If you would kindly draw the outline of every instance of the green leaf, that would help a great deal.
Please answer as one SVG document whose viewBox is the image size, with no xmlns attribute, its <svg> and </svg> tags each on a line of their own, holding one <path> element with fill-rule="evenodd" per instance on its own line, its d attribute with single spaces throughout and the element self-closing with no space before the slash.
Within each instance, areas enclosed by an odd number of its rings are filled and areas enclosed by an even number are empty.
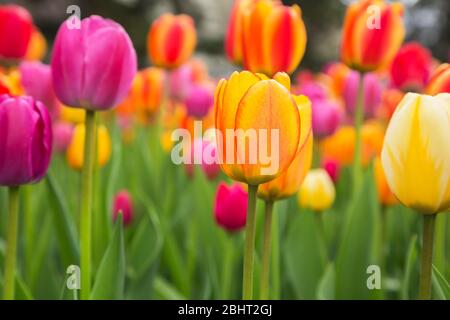
<svg viewBox="0 0 450 320">
<path fill-rule="evenodd" d="M 163 278 L 159 277 L 158 276 L 155 280 L 154 285 L 154 290 L 156 291 L 157 297 L 157 298 L 165 300 L 184 300 L 186 299 L 173 285 Z"/>
<path fill-rule="evenodd" d="M 93 288 L 91 294 L 91 299 L 119 299 L 123 298 L 125 277 L 125 254 L 124 247 L 123 228 L 122 217 L 120 214 L 116 222 L 112 237 L 99 266 Z"/>
<path fill-rule="evenodd" d="M 329 263 L 326 268 L 324 273 L 319 283 L 317 293 L 317 299 L 322 300 L 333 300 L 335 297 L 335 267 L 333 263 Z"/>
<path fill-rule="evenodd" d="M 450 300 L 450 286 L 446 279 L 444 277 L 434 265 L 433 264 L 432 277 L 432 281 L 433 289 L 436 294 L 440 299 L 445 300 Z"/>
<path fill-rule="evenodd" d="M 54 177 L 52 172 L 50 169 L 47 174 L 46 182 L 51 195 L 50 200 L 53 206 L 53 219 L 56 230 L 60 252 L 64 265 L 68 266 L 72 264 L 78 264 L 79 251 L 74 222 L 73 221 L 69 212 L 67 201 L 61 188 Z"/>
<path fill-rule="evenodd" d="M 411 278 L 415 268 L 418 257 L 417 244 L 417 235 L 413 235 L 410 241 L 407 252 L 405 266 L 405 271 L 403 279 L 401 293 L 401 297 L 404 301 L 411 297 L 410 292 L 412 291 L 410 287 Z"/>
<path fill-rule="evenodd" d="M 31 291 L 24 282 L 22 278 L 16 273 L 15 279 L 16 289 L 15 295 L 15 299 L 20 300 L 33 300 L 33 295 L 32 297 Z"/>
</svg>

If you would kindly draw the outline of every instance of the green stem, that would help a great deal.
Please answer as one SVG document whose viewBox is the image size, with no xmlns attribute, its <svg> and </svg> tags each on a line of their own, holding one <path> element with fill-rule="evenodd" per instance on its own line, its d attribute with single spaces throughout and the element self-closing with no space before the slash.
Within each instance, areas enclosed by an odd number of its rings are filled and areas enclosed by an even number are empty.
<svg viewBox="0 0 450 320">
<path fill-rule="evenodd" d="M 321 254 L 325 261 L 329 260 L 328 259 L 328 247 L 326 237 L 325 228 L 323 218 L 323 212 L 319 211 L 315 212 L 314 213 L 315 219 L 316 221 L 319 239 L 319 240 L 323 246 L 324 251 L 321 250 Z"/>
<path fill-rule="evenodd" d="M 96 133 L 96 116 L 95 111 L 86 110 L 86 117 L 84 153 L 84 158 L 82 172 L 82 178 L 80 222 L 80 239 L 81 257 L 80 261 L 81 265 L 81 300 L 89 300 L 91 284 L 91 231 L 93 179 L 95 164 L 95 157 L 96 153 L 95 149 Z"/>
<path fill-rule="evenodd" d="M 422 252 L 421 263 L 420 286 L 419 300 L 431 300 L 431 289 L 432 267 L 433 250 L 434 234 L 434 230 L 435 224 L 436 214 L 431 215 L 423 215 L 423 235 Z"/>
<path fill-rule="evenodd" d="M 248 210 L 246 226 L 246 239 L 244 260 L 243 277 L 243 300 L 253 300 L 253 282 L 254 260 L 255 231 L 256 227 L 256 197 L 257 193 L 258 185 L 248 185 Z"/>
<path fill-rule="evenodd" d="M 31 202 L 32 190 L 32 185 L 27 185 L 22 187 L 23 208 L 24 234 L 25 239 L 24 254 L 26 263 L 25 266 L 25 270 L 26 276 L 29 281 L 31 272 L 31 267 L 33 264 L 34 242 L 34 226 L 35 226 L 34 222 Z"/>
<path fill-rule="evenodd" d="M 387 226 L 388 228 L 387 212 L 387 208 L 388 207 L 384 206 L 381 209 L 381 217 L 380 221 L 381 225 L 381 235 L 379 252 L 380 256 L 379 257 L 382 270 L 386 270 L 387 268 L 386 261 L 387 249 L 388 237 L 388 233 Z"/>
<path fill-rule="evenodd" d="M 361 155 L 362 142 L 361 133 L 361 129 L 364 119 L 364 73 L 361 73 L 358 87 L 355 118 L 355 142 L 353 172 L 353 192 L 355 193 L 359 186 L 361 179 L 362 172 Z"/>
<path fill-rule="evenodd" d="M 273 205 L 274 205 L 273 201 L 266 201 L 265 204 L 266 208 L 265 209 L 264 236 L 263 245 L 262 268 L 261 280 L 260 287 L 260 300 L 267 300 L 269 296 L 270 265 L 271 247 L 271 237 L 272 225 Z"/>
<path fill-rule="evenodd" d="M 9 209 L 7 227 L 7 242 L 6 251 L 4 281 L 4 300 L 10 300 L 14 299 L 16 265 L 17 249 L 18 218 L 19 212 L 19 187 L 9 187 Z"/>
</svg>

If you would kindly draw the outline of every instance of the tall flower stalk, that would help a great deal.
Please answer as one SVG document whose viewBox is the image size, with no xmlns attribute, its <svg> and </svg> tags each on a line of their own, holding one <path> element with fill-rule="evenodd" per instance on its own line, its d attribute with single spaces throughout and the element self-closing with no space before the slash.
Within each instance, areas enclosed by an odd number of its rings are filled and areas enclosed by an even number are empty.
<svg viewBox="0 0 450 320">
<path fill-rule="evenodd" d="M 255 232 L 256 230 L 256 197 L 257 193 L 258 185 L 252 185 L 248 184 L 248 208 L 246 228 L 245 245 L 244 265 L 243 272 L 243 291 L 242 295 L 244 300 L 253 300 L 253 285 L 254 263 Z"/>
</svg>

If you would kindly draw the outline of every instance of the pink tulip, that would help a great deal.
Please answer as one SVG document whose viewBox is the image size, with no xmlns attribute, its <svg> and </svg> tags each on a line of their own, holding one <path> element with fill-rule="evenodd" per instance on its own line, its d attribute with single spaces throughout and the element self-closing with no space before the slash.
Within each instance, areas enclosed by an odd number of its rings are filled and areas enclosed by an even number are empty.
<svg viewBox="0 0 450 320">
<path fill-rule="evenodd" d="M 246 223 L 247 215 L 247 207 L 248 195 L 241 185 L 235 184 L 230 187 L 223 183 L 221 183 L 218 188 L 216 195 L 214 213 L 217 224 L 229 232 L 235 232 L 244 228 Z"/>
<path fill-rule="evenodd" d="M 324 159 L 322 163 L 322 167 L 323 167 L 335 184 L 337 182 L 339 177 L 340 171 L 340 167 L 339 162 L 333 159 Z"/>
<path fill-rule="evenodd" d="M 132 222 L 133 218 L 133 205 L 131 196 L 128 191 L 124 190 L 122 190 L 116 194 L 114 198 L 113 215 L 113 221 L 115 222 L 120 211 L 122 213 L 123 221 L 124 225 L 126 226 L 130 224 Z"/>
<path fill-rule="evenodd" d="M 363 80 L 364 92 L 364 103 L 365 117 L 370 118 L 375 115 L 377 110 L 381 103 L 383 89 L 381 83 L 379 79 L 375 74 L 371 73 L 366 73 Z M 356 107 L 359 83 L 360 83 L 360 74 L 355 71 L 351 71 L 348 76 L 346 80 L 344 85 L 343 96 L 347 112 L 352 115 L 356 112 Z"/>
<path fill-rule="evenodd" d="M 136 52 L 126 31 L 117 22 L 97 16 L 92 16 L 82 20 L 79 30 L 64 22 L 60 27 L 55 40 L 51 63 L 54 87 L 58 97 L 64 104 L 74 107 L 83 108 L 89 110 L 103 110 L 112 108 L 122 102 L 126 97 L 137 70 Z"/>
<path fill-rule="evenodd" d="M 0 5 L 0 57 L 7 59 L 22 59 L 26 54 L 34 27 L 33 25 L 32 18 L 28 11 L 23 7 L 16 5 L 9 4 L 7 5 Z"/>
<path fill-rule="evenodd" d="M 219 174 L 221 170 L 217 160 L 218 155 L 217 150 L 215 143 L 207 140 L 200 139 L 196 139 L 194 142 L 193 147 L 187 152 L 191 152 L 191 164 L 186 164 L 186 168 L 188 176 L 192 177 L 194 173 L 194 164 L 200 164 L 203 172 L 204 172 L 208 179 L 212 180 L 216 178 Z"/>
<path fill-rule="evenodd" d="M 299 94 L 302 94 L 306 96 L 314 103 L 315 100 L 327 99 L 327 94 L 324 87 L 321 85 L 315 82 L 309 81 L 299 87 L 299 91 L 298 89 Z"/>
<path fill-rule="evenodd" d="M 182 101 L 186 98 L 194 78 L 194 72 L 190 64 L 186 64 L 170 72 L 168 78 L 168 93 L 170 97 L 174 100 L 178 101 Z"/>
<path fill-rule="evenodd" d="M 52 119 L 56 119 L 58 117 L 60 110 L 60 104 L 54 92 L 52 78 L 51 69 L 49 65 L 46 65 L 40 62 L 22 62 L 19 68 L 21 76 L 21 82 L 27 95 L 29 95 L 41 102 L 49 109 Z"/>
<path fill-rule="evenodd" d="M 53 133 L 54 147 L 55 151 L 62 153 L 64 153 L 67 149 L 71 142 L 74 128 L 72 124 L 63 122 L 56 122 L 53 126 Z"/>
<path fill-rule="evenodd" d="M 206 85 L 192 84 L 189 89 L 186 97 L 184 101 L 187 111 L 188 115 L 197 118 L 202 118 L 206 116 L 211 108 L 214 104 L 214 96 L 211 88 Z"/>
<path fill-rule="evenodd" d="M 335 132 L 339 125 L 341 120 L 341 112 L 338 105 L 329 100 L 325 99 L 317 99 L 312 101 L 312 120 L 313 132 L 315 136 L 319 137 L 323 137 L 331 135 Z"/>
<path fill-rule="evenodd" d="M 52 145 L 52 133 L 51 120 L 46 107 L 40 102 L 36 101 L 31 97 L 26 96 L 20 97 L 13 97 L 5 94 L 0 96 L 0 185 L 5 186 L 18 186 L 24 184 L 33 183 L 38 181 L 46 174 L 51 157 Z"/>
</svg>

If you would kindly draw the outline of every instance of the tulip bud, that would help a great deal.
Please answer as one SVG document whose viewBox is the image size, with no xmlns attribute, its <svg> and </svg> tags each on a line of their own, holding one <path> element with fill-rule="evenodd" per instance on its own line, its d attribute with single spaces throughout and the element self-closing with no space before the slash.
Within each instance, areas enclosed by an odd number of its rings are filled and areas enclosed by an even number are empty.
<svg viewBox="0 0 450 320">
<path fill-rule="evenodd" d="M 342 61 L 351 68 L 361 71 L 373 71 L 380 70 L 389 66 L 402 44 L 405 34 L 405 29 L 403 23 L 403 6 L 399 3 L 388 4 L 382 0 L 361 0 L 349 5 L 346 13 L 343 31 L 341 54 Z"/>
<path fill-rule="evenodd" d="M 432 60 L 432 56 L 429 50 L 424 47 L 421 44 L 414 42 L 405 45 L 400 49 L 393 61 L 391 67 L 390 72 L 392 83 L 395 87 L 407 91 L 422 91 L 422 90 L 428 82 L 430 76 L 430 72 Z"/>
<path fill-rule="evenodd" d="M 214 104 L 214 96 L 211 88 L 207 85 L 192 84 L 189 89 L 185 100 L 184 101 L 186 107 L 188 116 L 198 118 L 202 118 L 206 116 L 211 108 Z"/>
<path fill-rule="evenodd" d="M 2 143 L 0 147 L 1 160 L 0 169 L 0 185 L 5 186 L 18 186 L 24 184 L 33 183 L 38 181 L 46 174 L 51 157 L 52 145 L 52 135 L 51 120 L 47 110 L 42 103 L 36 101 L 31 97 L 14 97 L 7 95 L 0 95 L 0 126 Z"/>
<path fill-rule="evenodd" d="M 388 185 L 397 198 L 406 206 L 425 214 L 433 214 L 450 209 L 450 145 L 448 141 L 450 134 L 450 94 L 440 94 L 436 96 L 431 96 L 408 93 L 398 106 L 390 122 L 386 132 L 381 158 L 384 171 Z"/>
<path fill-rule="evenodd" d="M 230 187 L 223 183 L 221 183 L 218 187 L 215 199 L 214 213 L 216 222 L 219 226 L 230 232 L 235 232 L 244 228 L 246 224 L 248 195 L 241 185 L 235 184 Z"/>
<path fill-rule="evenodd" d="M 225 51 L 227 56 L 229 60 L 237 64 L 242 63 L 243 55 L 243 17 L 246 10 L 248 11 L 254 0 L 235 0 L 230 17 L 228 24 L 225 40 Z"/>
<path fill-rule="evenodd" d="M 73 125 L 69 123 L 61 122 L 56 122 L 53 126 L 53 131 L 54 149 L 58 152 L 66 152 L 66 151 L 70 144 L 71 143 L 74 129 Z"/>
<path fill-rule="evenodd" d="M 122 190 L 116 194 L 114 198 L 113 213 L 113 222 L 115 222 L 117 218 L 119 213 L 121 213 L 123 218 L 123 222 L 125 226 L 129 225 L 132 222 L 134 214 L 133 213 L 133 205 L 132 198 L 129 192 L 125 190 Z"/>
<path fill-rule="evenodd" d="M 196 46 L 197 38 L 194 22 L 192 18 L 184 14 L 175 16 L 171 14 L 164 14 L 153 22 L 148 33 L 147 40 L 147 49 L 150 59 L 155 66 L 170 69 L 177 68 L 188 60 L 192 54 Z"/>
<path fill-rule="evenodd" d="M 188 147 L 185 151 L 190 153 L 191 162 L 186 165 L 187 173 L 189 177 L 193 176 L 194 172 L 194 164 L 200 164 L 203 171 L 208 179 L 212 180 L 216 178 L 220 172 L 220 167 L 218 163 L 217 154 L 217 149 L 215 143 L 202 138 L 194 140 L 193 146 Z"/>
<path fill-rule="evenodd" d="M 334 133 L 338 127 L 340 123 L 341 119 L 341 112 L 339 106 L 331 101 L 326 99 L 322 99 L 313 101 L 312 117 L 312 121 L 313 131 L 316 137 L 323 137 L 328 136 Z"/>
<path fill-rule="evenodd" d="M 82 123 L 78 123 L 75 127 L 73 135 L 72 140 L 67 150 L 66 156 L 69 164 L 73 169 L 80 170 L 82 169 L 84 160 L 84 149 L 85 129 L 85 125 Z M 98 164 L 101 168 L 107 163 L 111 155 L 111 140 L 107 129 L 104 125 L 99 125 L 97 129 L 97 152 Z"/>
<path fill-rule="evenodd" d="M 52 75 L 55 92 L 61 102 L 68 106 L 95 111 L 113 108 L 125 99 L 137 70 L 137 58 L 133 45 L 126 31 L 117 22 L 97 16 L 92 16 L 82 20 L 80 29 L 71 29 L 65 21 L 60 27 L 55 40 L 51 61 Z"/>
<path fill-rule="evenodd" d="M 34 61 L 41 60 L 45 57 L 47 49 L 47 42 L 43 34 L 36 28 L 34 28 L 33 32 L 32 32 L 30 41 L 27 50 L 26 54 L 25 59 L 28 60 Z"/>
<path fill-rule="evenodd" d="M 435 95 L 439 93 L 450 93 L 450 64 L 445 64 L 440 65 L 434 73 L 430 81 L 427 86 L 426 93 L 430 95 Z"/>
<path fill-rule="evenodd" d="M 26 9 L 17 5 L 7 4 L 9 5 L 0 5 L 0 58 L 7 59 L 22 59 L 26 55 L 33 30 L 33 26 L 32 17 Z"/>
<path fill-rule="evenodd" d="M 60 104 L 54 92 L 51 71 L 50 66 L 44 64 L 40 62 L 22 62 L 19 68 L 21 76 L 21 82 L 27 95 L 33 96 L 37 100 L 41 101 L 48 109 L 53 119 L 58 117 L 60 109 Z"/>
<path fill-rule="evenodd" d="M 340 166 L 339 162 L 333 159 L 329 158 L 327 159 L 325 159 L 322 163 L 322 167 L 328 174 L 335 184 L 336 183 L 337 183 L 339 177 L 340 171 Z"/>
<path fill-rule="evenodd" d="M 309 172 L 306 176 L 298 194 L 298 201 L 300 206 L 314 211 L 319 212 L 323 211 L 331 207 L 334 201 L 335 197 L 335 190 L 334 185 L 330 177 L 326 171 L 322 169 L 314 169 Z"/>
</svg>

